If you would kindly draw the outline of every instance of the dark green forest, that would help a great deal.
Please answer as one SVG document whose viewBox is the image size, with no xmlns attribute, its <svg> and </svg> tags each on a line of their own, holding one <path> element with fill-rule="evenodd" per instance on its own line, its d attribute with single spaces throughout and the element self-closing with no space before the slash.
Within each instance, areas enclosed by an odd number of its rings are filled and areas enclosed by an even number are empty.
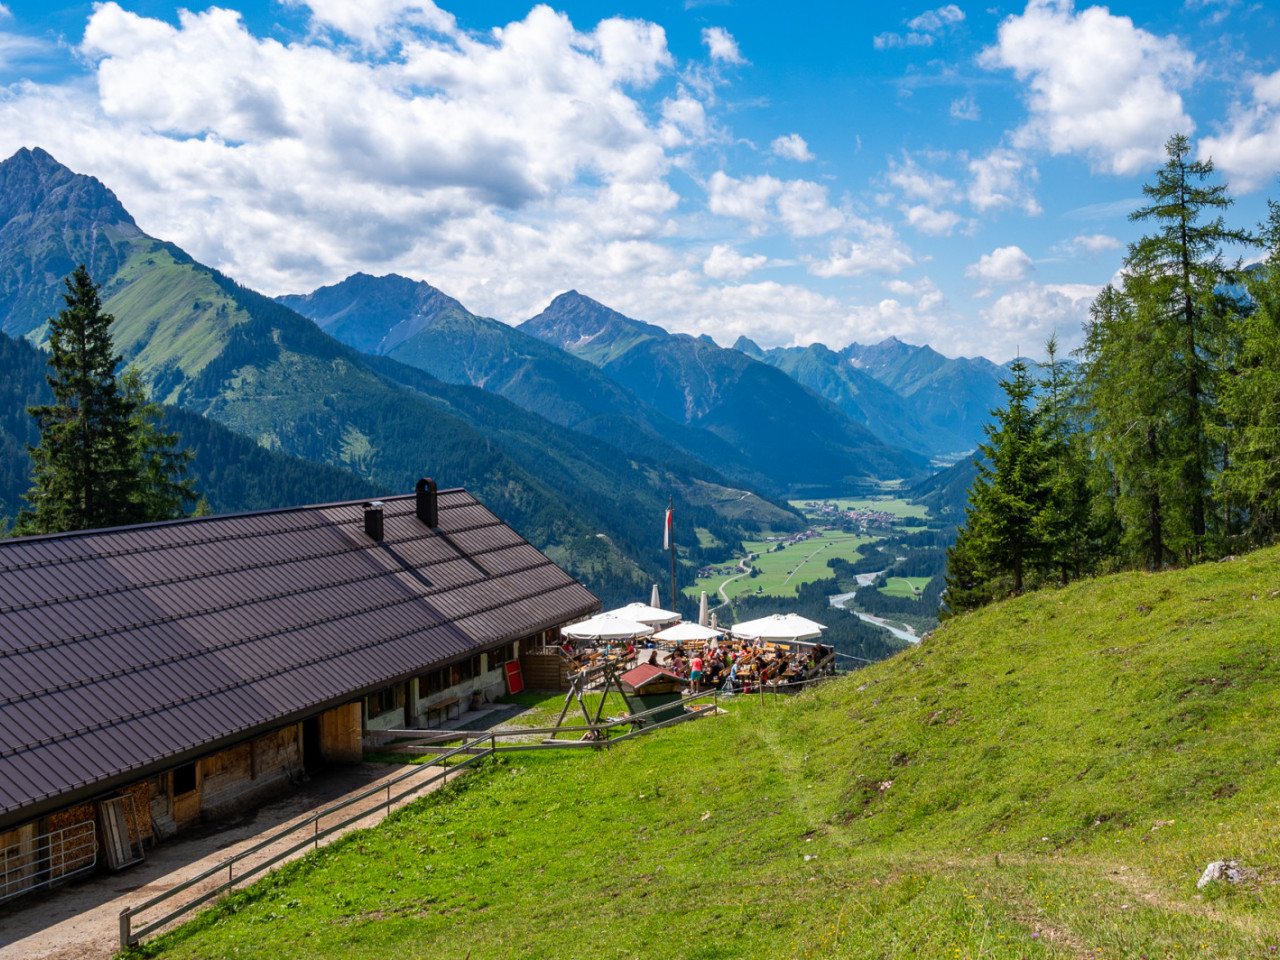
<svg viewBox="0 0 1280 960">
<path fill-rule="evenodd" d="M 1271 201 L 1269 217 L 1253 231 L 1226 221 L 1232 201 L 1224 184 L 1215 183 L 1212 161 L 1192 160 L 1187 138 L 1175 135 L 1166 144 L 1167 161 L 1144 189 L 1146 203 L 1130 216 L 1149 231 L 1128 248 L 1119 285 L 1106 286 L 1093 302 L 1083 345 L 1067 363 L 1051 338 L 1042 364 L 1017 361 L 1003 385 L 1005 397 L 981 447 L 964 521 L 948 557 L 946 605 L 953 614 L 1035 588 L 1122 569 L 1160 570 L 1219 558 L 1274 542 L 1280 527 L 1280 206 Z M 1256 251 L 1262 259 L 1246 269 L 1242 257 Z"/>
</svg>

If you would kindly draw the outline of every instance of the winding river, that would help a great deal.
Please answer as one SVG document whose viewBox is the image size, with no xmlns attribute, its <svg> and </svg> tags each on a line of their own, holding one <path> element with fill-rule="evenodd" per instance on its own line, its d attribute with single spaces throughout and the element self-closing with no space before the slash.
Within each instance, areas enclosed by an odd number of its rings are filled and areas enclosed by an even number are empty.
<svg viewBox="0 0 1280 960">
<path fill-rule="evenodd" d="M 897 637 L 911 644 L 918 643 L 920 639 L 908 625 L 905 630 L 892 626 L 883 619 L 857 610 L 850 610 L 844 605 L 856 595 L 856 591 L 828 597 L 831 606 L 854 614 L 864 621 L 884 628 Z M 880 573 L 857 574 L 857 580 L 860 587 L 869 586 Z"/>
</svg>

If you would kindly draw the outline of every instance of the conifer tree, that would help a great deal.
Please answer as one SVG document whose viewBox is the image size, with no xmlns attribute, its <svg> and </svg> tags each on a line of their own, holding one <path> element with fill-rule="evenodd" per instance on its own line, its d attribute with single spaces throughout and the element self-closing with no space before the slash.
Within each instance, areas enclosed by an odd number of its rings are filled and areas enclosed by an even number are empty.
<svg viewBox="0 0 1280 960">
<path fill-rule="evenodd" d="M 1223 264 L 1224 244 L 1248 245 L 1256 242 L 1247 232 L 1227 227 L 1221 213 L 1232 204 L 1224 185 L 1205 183 L 1214 174 L 1212 160 L 1192 161 L 1188 138 L 1175 134 L 1165 145 L 1168 160 L 1143 192 L 1151 203 L 1130 215 L 1132 221 L 1153 221 L 1156 230 L 1128 248 L 1125 294 L 1133 306 L 1133 317 L 1144 336 L 1164 353 L 1156 370 L 1136 364 L 1125 372 L 1130 389 L 1161 398 L 1162 429 L 1148 421 L 1153 437 L 1144 432 L 1134 437 L 1140 445 L 1148 445 L 1158 459 L 1144 465 L 1160 494 L 1160 507 L 1148 516 L 1153 560 L 1166 549 L 1187 560 L 1199 559 L 1211 537 L 1211 483 L 1224 455 L 1215 438 L 1216 408 L 1233 309 L 1221 289 L 1238 279 L 1238 271 Z"/>
<path fill-rule="evenodd" d="M 189 504 L 201 502 L 208 514 L 208 504 L 194 491 L 194 479 L 186 475 L 193 456 L 192 451 L 180 447 L 180 435 L 164 431 L 158 427 L 163 418 L 163 408 L 149 398 L 139 373 L 131 368 L 119 380 L 132 411 L 130 424 L 133 437 L 133 454 L 139 480 L 138 499 L 140 520 L 146 522 L 181 518 Z"/>
<path fill-rule="evenodd" d="M 14 531 L 21 534 L 62 532 L 180 517 L 183 502 L 195 498 L 189 481 L 182 479 L 190 454 L 173 450 L 177 436 L 161 432 L 152 424 L 158 409 L 148 402 L 137 374 L 118 380 L 116 372 L 122 358 L 116 353 L 109 329 L 114 317 L 103 312 L 99 292 L 83 265 L 66 279 L 65 308 L 50 321 L 48 382 L 55 396 L 52 404 L 27 408 L 39 424 L 41 442 L 29 449 L 33 463 L 32 489 L 24 496 L 30 506 L 20 514 Z"/>
<path fill-rule="evenodd" d="M 1245 532 L 1253 543 L 1270 543 L 1280 531 L 1280 204 L 1269 200 L 1269 217 L 1261 226 L 1262 239 L 1269 252 L 1267 259 L 1246 274 L 1245 281 L 1251 308 L 1242 316 L 1239 353 L 1233 376 L 1226 377 L 1222 386 L 1222 438 L 1231 455 L 1214 488 L 1245 523 Z"/>
<path fill-rule="evenodd" d="M 988 442 L 979 446 L 983 459 L 978 464 L 978 475 L 971 488 L 964 528 L 958 533 L 957 546 L 948 556 L 958 564 L 954 571 L 948 567 L 947 602 L 955 610 L 970 597 L 981 602 L 1009 593 L 1021 594 L 1029 574 L 1044 569 L 1049 557 L 1047 532 L 1052 514 L 1052 466 L 1033 402 L 1035 382 L 1021 358 L 1010 366 L 1011 377 L 1002 383 L 1008 402 L 1004 408 L 994 411 L 995 423 L 986 426 Z"/>
<path fill-rule="evenodd" d="M 1126 555 L 1154 570 L 1169 560 L 1166 496 L 1176 487 L 1169 475 L 1170 419 L 1165 412 L 1173 400 L 1172 347 L 1139 322 L 1137 309 L 1125 293 L 1108 284 L 1093 301 L 1085 332 L 1083 379 L 1094 457 L 1111 476 L 1115 510 L 1123 529 L 1123 549 Z"/>
<path fill-rule="evenodd" d="M 1049 506 L 1044 525 L 1048 565 L 1056 571 L 1061 585 L 1081 576 L 1094 564 L 1089 459 L 1078 407 L 1078 388 L 1074 377 L 1060 357 L 1055 333 L 1046 343 L 1046 361 L 1040 365 L 1045 374 L 1040 381 L 1041 395 L 1037 408 L 1037 415 L 1050 468 L 1049 489 Z"/>
</svg>

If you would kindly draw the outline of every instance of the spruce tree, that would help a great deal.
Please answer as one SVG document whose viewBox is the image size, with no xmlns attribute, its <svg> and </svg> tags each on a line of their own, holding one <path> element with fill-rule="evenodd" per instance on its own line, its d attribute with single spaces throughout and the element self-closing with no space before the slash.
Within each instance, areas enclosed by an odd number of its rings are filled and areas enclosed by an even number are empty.
<svg viewBox="0 0 1280 960">
<path fill-rule="evenodd" d="M 1091 527 L 1091 492 L 1089 488 L 1089 458 L 1079 412 L 1077 378 L 1059 356 L 1057 338 L 1055 334 L 1046 342 L 1046 361 L 1040 365 L 1044 375 L 1040 381 L 1041 393 L 1037 408 L 1037 415 L 1049 464 L 1049 509 L 1045 519 L 1044 530 L 1048 563 L 1057 573 L 1061 584 L 1077 579 L 1094 566 L 1094 536 Z"/>
<path fill-rule="evenodd" d="M 175 451 L 176 435 L 162 433 L 152 424 L 158 409 L 146 401 L 145 390 L 136 374 L 118 380 L 116 372 L 122 359 L 115 351 L 109 328 L 114 318 L 103 311 L 98 289 L 82 264 L 66 279 L 65 308 L 49 322 L 49 382 L 55 402 L 27 409 L 38 422 L 42 440 L 29 450 L 33 463 L 32 488 L 25 496 L 29 507 L 20 514 L 14 531 L 21 534 L 48 533 L 113 526 L 182 516 L 182 503 L 195 497 L 190 482 L 182 478 L 191 455 Z"/>
<path fill-rule="evenodd" d="M 1008 405 L 993 412 L 996 421 L 985 428 L 989 442 L 978 447 L 983 459 L 978 462 L 978 475 L 970 490 L 966 522 L 948 559 L 957 566 L 948 570 L 947 601 L 955 610 L 970 602 L 984 602 L 1005 594 L 1021 594 L 1030 574 L 1044 571 L 1050 559 L 1048 534 L 1052 516 L 1052 464 L 1033 402 L 1036 384 L 1021 358 L 1010 366 L 1011 377 L 1002 383 Z"/>
<path fill-rule="evenodd" d="M 180 434 L 162 431 L 159 425 L 164 417 L 161 405 L 150 400 L 139 373 L 131 368 L 119 379 L 131 410 L 131 429 L 133 437 L 133 454 L 139 481 L 138 498 L 139 505 L 138 516 L 141 521 L 147 522 L 179 518 L 186 515 L 186 507 L 199 501 L 208 514 L 208 504 L 194 491 L 194 479 L 186 475 L 193 456 L 192 451 L 180 447 Z"/>
<path fill-rule="evenodd" d="M 1280 532 L 1280 204 L 1269 200 L 1269 218 L 1261 226 L 1262 238 L 1269 252 L 1266 259 L 1246 274 L 1245 281 L 1251 307 L 1242 316 L 1239 354 L 1232 374 L 1223 381 L 1221 405 L 1223 415 L 1221 436 L 1231 455 L 1214 488 L 1233 508 L 1251 542 L 1258 544 L 1270 543 Z"/>
</svg>

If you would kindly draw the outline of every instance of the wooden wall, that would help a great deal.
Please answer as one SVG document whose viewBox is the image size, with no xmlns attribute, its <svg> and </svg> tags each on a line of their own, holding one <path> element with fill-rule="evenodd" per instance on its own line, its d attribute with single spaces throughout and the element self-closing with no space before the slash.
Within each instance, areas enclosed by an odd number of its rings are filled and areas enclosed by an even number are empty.
<svg viewBox="0 0 1280 960">
<path fill-rule="evenodd" d="M 302 747 L 298 725 L 291 725 L 244 744 L 238 745 L 204 758 L 198 763 L 198 814 L 201 819 L 215 819 L 226 816 L 259 802 L 280 791 L 300 777 L 303 771 Z"/>
<path fill-rule="evenodd" d="M 16 894 L 29 882 L 27 878 L 39 856 L 39 850 L 35 840 L 37 833 L 37 824 L 31 823 L 21 827 L 0 833 L 0 899 Z"/>
<path fill-rule="evenodd" d="M 526 689 L 541 691 L 564 691 L 569 689 L 568 670 L 568 660 L 552 647 L 549 652 L 543 653 L 536 649 L 520 653 L 521 670 Z"/>
<path fill-rule="evenodd" d="M 359 700 L 327 711 L 320 718 L 320 731 L 321 753 L 324 761 L 334 763 L 351 763 L 360 762 L 363 756 L 362 741 L 362 705 Z"/>
</svg>

